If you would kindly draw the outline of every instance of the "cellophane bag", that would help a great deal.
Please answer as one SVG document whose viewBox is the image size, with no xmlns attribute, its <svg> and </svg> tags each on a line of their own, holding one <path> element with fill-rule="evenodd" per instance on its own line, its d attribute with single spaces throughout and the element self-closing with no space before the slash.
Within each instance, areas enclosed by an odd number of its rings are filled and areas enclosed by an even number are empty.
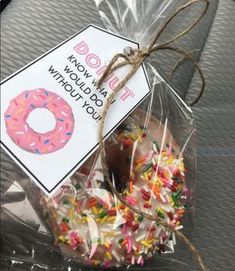
<svg viewBox="0 0 235 271">
<path fill-rule="evenodd" d="M 184 219 L 192 209 L 192 199 L 195 182 L 195 129 L 192 111 L 163 79 L 147 59 L 144 63 L 151 91 L 147 98 L 124 120 L 105 142 L 106 162 L 113 185 L 128 206 L 120 201 L 112 191 L 105 179 L 99 153 L 94 153 L 67 182 L 50 197 L 44 194 L 16 165 L 6 154 L 2 152 L 2 179 L 1 218 L 1 259 L 3 270 L 102 270 L 106 269 L 125 270 L 190 270 L 190 263 L 182 257 L 176 257 L 174 254 L 179 244 L 174 233 L 166 227 L 153 220 L 147 219 L 142 213 L 157 216 L 165 223 L 177 230 L 183 230 Z M 95 0 L 98 10 L 107 29 L 139 43 L 141 48 L 147 46 L 154 37 L 164 21 L 178 5 L 177 1 L 143 0 L 121 1 Z M 141 211 L 137 213 L 127 206 L 133 207 Z"/>
</svg>

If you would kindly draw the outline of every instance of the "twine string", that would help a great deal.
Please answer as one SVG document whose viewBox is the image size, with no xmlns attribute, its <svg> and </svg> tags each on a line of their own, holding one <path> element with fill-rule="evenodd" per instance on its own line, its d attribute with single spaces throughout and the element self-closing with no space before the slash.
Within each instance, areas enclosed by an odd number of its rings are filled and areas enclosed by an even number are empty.
<svg viewBox="0 0 235 271">
<path fill-rule="evenodd" d="M 187 59 L 184 54 L 175 64 L 172 68 L 170 73 L 169 75 L 169 79 L 170 81 L 172 77 L 177 68 L 183 63 L 185 59 Z M 194 53 L 199 51 L 198 49 L 194 49 L 192 50 L 187 52 L 187 55 L 192 56 Z"/>
<path fill-rule="evenodd" d="M 202 271 L 206 271 L 208 270 L 203 261 L 202 257 L 199 252 L 189 239 L 181 232 L 177 231 L 171 226 L 164 222 L 161 218 L 141 211 L 134 207 L 124 200 L 121 194 L 115 188 L 111 180 L 108 167 L 106 162 L 105 151 L 105 143 L 103 139 L 103 133 L 105 121 L 109 108 L 116 95 L 126 84 L 129 80 L 133 76 L 144 61 L 148 57 L 154 52 L 164 50 L 168 50 L 180 54 L 182 57 L 173 68 L 172 73 L 184 59 L 190 60 L 194 65 L 200 76 L 202 83 L 201 90 L 196 100 L 191 103 L 191 106 L 198 102 L 202 95 L 205 87 L 205 79 L 202 71 L 199 65 L 192 56 L 192 52 L 187 52 L 181 48 L 169 46 L 174 42 L 189 33 L 199 22 L 203 18 L 207 11 L 209 6 L 209 0 L 192 0 L 177 9 L 165 22 L 156 36 L 147 48 L 133 50 L 129 55 L 121 53 L 116 54 L 109 63 L 100 79 L 98 81 L 96 86 L 99 88 L 108 76 L 113 72 L 123 66 L 129 65 L 130 69 L 125 76 L 119 83 L 107 99 L 102 110 L 100 124 L 98 128 L 99 152 L 105 181 L 109 186 L 112 192 L 120 202 L 129 208 L 129 209 L 151 221 L 155 221 L 169 230 L 175 233 L 178 238 L 182 240 L 195 257 Z M 205 7 L 200 15 L 191 25 L 171 39 L 160 44 L 157 43 L 162 34 L 173 19 L 184 10 L 190 6 L 199 2 L 205 2 Z"/>
</svg>

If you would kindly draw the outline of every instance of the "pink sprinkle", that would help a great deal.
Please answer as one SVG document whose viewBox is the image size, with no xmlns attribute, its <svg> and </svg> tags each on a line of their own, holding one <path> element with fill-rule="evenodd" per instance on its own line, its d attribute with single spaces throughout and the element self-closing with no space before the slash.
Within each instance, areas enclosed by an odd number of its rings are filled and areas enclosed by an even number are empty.
<svg viewBox="0 0 235 271">
<path fill-rule="evenodd" d="M 172 146 L 171 143 L 167 150 L 167 155 L 170 156 L 171 156 L 172 152 Z"/>
<path fill-rule="evenodd" d="M 144 264 L 144 259 L 142 257 L 140 264 L 142 267 Z"/>
<path fill-rule="evenodd" d="M 76 250 L 78 245 L 78 240 L 77 239 L 78 235 L 74 232 L 73 231 L 70 235 L 70 239 L 71 237 L 70 241 L 70 245 L 73 250 Z"/>
<path fill-rule="evenodd" d="M 104 267 L 110 267 L 111 266 L 110 261 L 105 261 L 103 264 Z"/>
<path fill-rule="evenodd" d="M 137 264 L 140 264 L 142 259 L 142 256 L 140 256 L 137 261 Z"/>
<path fill-rule="evenodd" d="M 126 234 L 128 228 L 126 224 L 124 224 L 122 228 L 122 234 Z"/>
<path fill-rule="evenodd" d="M 163 182 L 165 187 L 171 188 L 170 180 L 169 180 L 165 178 L 161 177 L 161 181 Z"/>
<path fill-rule="evenodd" d="M 155 151 L 151 150 L 148 155 L 147 158 L 147 160 L 150 160 L 152 157 L 154 153 L 154 152 Z"/>
<path fill-rule="evenodd" d="M 160 193 L 160 197 L 163 203 L 166 203 L 166 200 L 164 196 Z"/>
<path fill-rule="evenodd" d="M 179 173 L 179 169 L 174 167 L 172 174 L 175 175 L 177 175 Z"/>
<path fill-rule="evenodd" d="M 124 199 L 131 205 L 136 205 L 137 204 L 137 200 L 133 197 L 132 196 L 128 196 Z"/>
<path fill-rule="evenodd" d="M 130 253 L 132 250 L 132 243 L 130 239 L 131 238 L 127 238 L 127 253 Z"/>
</svg>

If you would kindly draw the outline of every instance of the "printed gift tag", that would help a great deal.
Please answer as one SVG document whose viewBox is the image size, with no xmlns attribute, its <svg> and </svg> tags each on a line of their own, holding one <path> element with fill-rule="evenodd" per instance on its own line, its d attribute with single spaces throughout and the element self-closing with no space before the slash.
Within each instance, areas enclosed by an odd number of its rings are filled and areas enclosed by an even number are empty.
<svg viewBox="0 0 235 271">
<path fill-rule="evenodd" d="M 98 139 L 97 132 L 103 105 L 109 94 L 126 74 L 128 67 L 123 67 L 109 76 L 101 88 L 96 88 L 96 82 L 113 56 L 127 47 L 137 48 L 139 44 L 91 25 L 67 40 L 6 79 L 1 84 L 1 124 L 2 146 L 22 169 L 30 176 L 41 189 L 49 195 L 53 193 L 67 178 L 73 174 L 98 147 Z M 150 92 L 144 69 L 142 66 L 113 100 L 106 120 L 104 134 L 106 138 Z"/>
</svg>

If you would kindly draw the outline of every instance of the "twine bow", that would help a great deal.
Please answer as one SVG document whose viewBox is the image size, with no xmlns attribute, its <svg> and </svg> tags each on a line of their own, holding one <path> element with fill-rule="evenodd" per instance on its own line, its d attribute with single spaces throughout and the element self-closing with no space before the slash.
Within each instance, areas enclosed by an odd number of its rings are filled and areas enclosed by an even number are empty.
<svg viewBox="0 0 235 271">
<path fill-rule="evenodd" d="M 180 48 L 171 46 L 175 41 L 184 36 L 197 25 L 207 12 L 209 5 L 209 0 L 192 0 L 187 3 L 179 7 L 166 21 L 148 47 L 140 49 L 133 49 L 126 53 L 119 53 L 114 56 L 108 65 L 102 76 L 97 83 L 97 88 L 99 88 L 107 77 L 113 72 L 123 66 L 130 65 L 131 67 L 129 71 L 123 79 L 119 83 L 107 99 L 101 114 L 101 120 L 98 131 L 99 151 L 105 180 L 109 186 L 112 192 L 118 199 L 122 203 L 128 207 L 129 209 L 151 221 L 155 221 L 175 233 L 177 237 L 182 240 L 191 251 L 196 258 L 201 270 L 206 271 L 208 270 L 204 263 L 200 253 L 187 237 L 182 233 L 176 230 L 171 226 L 166 223 L 159 217 L 145 213 L 134 207 L 124 200 L 121 195 L 116 189 L 112 183 L 105 157 L 105 144 L 103 138 L 104 123 L 110 106 L 115 96 L 126 84 L 142 64 L 146 58 L 150 56 L 154 52 L 165 50 L 173 51 L 182 55 L 183 56 L 174 67 L 172 71 L 174 71 L 178 64 L 182 62 L 185 58 L 189 60 L 193 63 L 201 78 L 202 86 L 198 97 L 190 104 L 191 106 L 198 102 L 202 95 L 205 87 L 205 80 L 202 72 L 198 64 L 191 55 L 193 51 L 187 52 Z M 205 2 L 205 7 L 201 14 L 193 23 L 180 33 L 168 41 L 158 44 L 157 42 L 169 24 L 177 15 L 190 6 L 199 2 Z"/>
</svg>

